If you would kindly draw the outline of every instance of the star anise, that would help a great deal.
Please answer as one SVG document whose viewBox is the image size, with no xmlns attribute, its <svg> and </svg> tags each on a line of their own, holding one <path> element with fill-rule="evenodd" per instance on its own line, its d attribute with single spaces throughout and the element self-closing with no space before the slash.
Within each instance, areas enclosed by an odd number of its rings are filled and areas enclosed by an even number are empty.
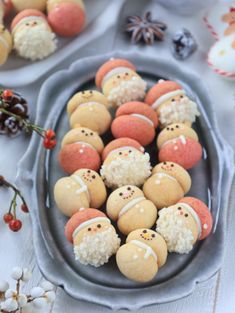
<svg viewBox="0 0 235 313">
<path fill-rule="evenodd" d="M 151 12 L 146 12 L 143 17 L 137 16 L 138 15 L 128 16 L 127 18 L 126 29 L 125 27 L 126 32 L 131 33 L 131 42 L 133 43 L 137 43 L 142 41 L 147 44 L 151 45 L 153 44 L 155 40 L 160 41 L 164 40 L 164 32 L 167 28 L 167 25 L 157 20 L 152 20 L 152 16 Z"/>
</svg>

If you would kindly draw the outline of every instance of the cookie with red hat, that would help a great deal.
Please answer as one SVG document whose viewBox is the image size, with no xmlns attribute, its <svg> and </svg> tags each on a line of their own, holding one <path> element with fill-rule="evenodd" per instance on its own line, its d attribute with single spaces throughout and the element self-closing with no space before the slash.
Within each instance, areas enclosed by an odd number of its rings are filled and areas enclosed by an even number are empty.
<svg viewBox="0 0 235 313">
<path fill-rule="evenodd" d="M 114 188 L 120 187 L 126 185 L 142 186 L 146 178 L 150 176 L 151 172 L 150 158 L 149 154 L 144 152 L 144 148 L 135 140 L 130 138 L 120 138 L 110 142 L 105 148 L 102 155 L 104 161 L 100 171 L 101 175 L 104 180 L 105 184 L 109 187 Z"/>
<path fill-rule="evenodd" d="M 117 109 L 116 113 L 116 117 L 113 121 L 111 127 L 112 133 L 115 138 L 128 137 L 137 140 L 141 145 L 145 146 L 151 143 L 155 136 L 155 130 L 158 124 L 158 120 L 156 112 L 150 107 L 146 104 L 142 102 L 127 102 Z"/>
<path fill-rule="evenodd" d="M 161 234 L 166 241 L 169 252 L 188 253 L 192 250 L 194 245 L 198 240 L 202 240 L 209 236 L 211 232 L 213 224 L 213 219 L 210 211 L 206 204 L 200 200 L 196 198 L 190 197 L 185 197 L 178 201 L 178 203 L 172 206 L 162 209 L 159 213 L 159 217 L 156 224 L 156 231 Z"/>
<path fill-rule="evenodd" d="M 166 80 L 159 80 L 157 84 L 156 84 L 150 89 L 146 95 L 145 100 L 146 103 L 152 106 L 153 109 L 157 112 L 161 127 L 164 127 L 170 124 L 177 122 L 185 123 L 189 125 L 189 126 L 195 121 L 196 117 L 200 115 L 195 102 L 190 99 L 186 94 L 181 85 L 173 81 Z"/>
<path fill-rule="evenodd" d="M 108 262 L 109 258 L 116 253 L 120 245 L 120 241 L 114 227 L 112 226 L 110 221 L 104 213 L 98 210 L 90 208 L 85 209 L 81 209 L 70 218 L 67 223 L 65 227 L 65 235 L 68 241 L 73 243 L 74 249 L 75 259 L 81 263 L 85 265 L 90 265 L 98 267 Z"/>
</svg>

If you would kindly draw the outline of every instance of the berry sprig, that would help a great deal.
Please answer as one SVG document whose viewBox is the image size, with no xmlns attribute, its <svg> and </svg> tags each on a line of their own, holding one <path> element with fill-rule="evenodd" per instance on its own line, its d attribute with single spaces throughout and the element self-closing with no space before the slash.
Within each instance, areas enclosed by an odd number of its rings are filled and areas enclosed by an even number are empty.
<svg viewBox="0 0 235 313">
<path fill-rule="evenodd" d="M 16 95 L 19 99 L 19 95 L 14 94 L 12 90 L 6 90 L 0 91 L 0 114 L 4 116 L 9 116 L 11 120 L 7 122 L 8 129 L 10 129 L 13 134 L 17 133 L 17 129 L 24 129 L 27 133 L 36 132 L 39 136 L 43 138 L 43 144 L 46 149 L 53 149 L 56 145 L 56 135 L 54 131 L 50 129 L 46 130 L 34 124 L 29 121 L 28 116 L 24 110 L 23 114 L 22 104 L 16 104 L 15 107 L 12 108 L 11 102 L 18 101 L 15 99 Z M 13 109 L 18 105 L 19 108 Z M 21 99 L 22 103 L 25 101 Z M 26 105 L 24 102 L 24 106 Z"/>
<path fill-rule="evenodd" d="M 13 197 L 10 204 L 8 212 L 4 214 L 3 219 L 6 224 L 8 224 L 9 229 L 15 232 L 19 231 L 22 227 L 22 222 L 17 217 L 17 198 L 21 198 L 20 199 L 22 203 L 21 205 L 21 209 L 24 213 L 28 213 L 29 211 L 27 204 L 19 189 L 17 188 L 12 184 L 7 181 L 6 181 L 4 177 L 0 175 L 0 187 L 5 187 L 11 189 L 14 193 Z"/>
</svg>

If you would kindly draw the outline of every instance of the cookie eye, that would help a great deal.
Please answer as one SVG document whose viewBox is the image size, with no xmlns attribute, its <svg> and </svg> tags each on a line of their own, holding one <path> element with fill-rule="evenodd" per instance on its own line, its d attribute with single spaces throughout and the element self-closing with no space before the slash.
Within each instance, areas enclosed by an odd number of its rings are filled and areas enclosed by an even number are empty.
<svg viewBox="0 0 235 313">
<path fill-rule="evenodd" d="M 29 26 L 29 23 L 26 23 L 26 26 Z"/>
<path fill-rule="evenodd" d="M 86 136 L 88 136 L 87 132 L 85 135 Z"/>
<path fill-rule="evenodd" d="M 187 213 L 183 216 L 188 217 L 188 214 Z"/>
<path fill-rule="evenodd" d="M 85 91 L 82 91 L 82 94 L 85 94 Z"/>
<path fill-rule="evenodd" d="M 171 131 L 174 131 L 174 128 L 171 128 Z"/>
<path fill-rule="evenodd" d="M 89 170 L 87 170 L 87 173 L 91 173 L 91 171 Z"/>
<path fill-rule="evenodd" d="M 117 78 L 120 79 L 120 75 L 118 75 Z"/>
<path fill-rule="evenodd" d="M 119 152 L 119 155 L 122 155 L 122 152 Z"/>
<path fill-rule="evenodd" d="M 179 125 L 174 126 L 177 128 L 179 128 Z"/>
<path fill-rule="evenodd" d="M 178 206 L 178 210 L 181 210 L 183 208 L 179 207 Z"/>
<path fill-rule="evenodd" d="M 174 164 L 171 164 L 171 167 L 174 167 Z"/>
<path fill-rule="evenodd" d="M 180 97 L 181 99 L 185 97 L 183 96 L 182 94 Z"/>
<path fill-rule="evenodd" d="M 129 152 L 129 154 L 133 151 L 131 150 L 127 151 Z"/>
<path fill-rule="evenodd" d="M 91 231 L 91 228 L 89 226 L 88 231 Z"/>
<path fill-rule="evenodd" d="M 170 130 L 170 128 L 168 127 L 165 129 Z"/>
<path fill-rule="evenodd" d="M 175 100 L 175 98 L 172 98 L 171 101 L 174 102 Z"/>
<path fill-rule="evenodd" d="M 143 230 L 143 233 L 147 233 L 147 230 Z"/>
<path fill-rule="evenodd" d="M 93 133 L 91 131 L 90 135 L 93 136 Z"/>
<path fill-rule="evenodd" d="M 90 91 L 90 94 L 94 93 L 92 92 L 94 91 Z"/>
<path fill-rule="evenodd" d="M 33 25 L 37 25 L 37 24 L 36 20 L 33 24 Z"/>
<path fill-rule="evenodd" d="M 119 196 L 122 196 L 123 194 L 124 193 L 119 193 Z"/>
<path fill-rule="evenodd" d="M 155 234 L 152 234 L 151 237 L 154 238 L 155 238 Z"/>
<path fill-rule="evenodd" d="M 166 163 L 168 162 L 163 162 L 164 165 L 168 164 Z"/>
<path fill-rule="evenodd" d="M 130 74 L 127 72 L 124 74 L 127 76 Z"/>
<path fill-rule="evenodd" d="M 101 228 L 101 224 L 97 224 L 97 228 Z"/>
<path fill-rule="evenodd" d="M 85 130 L 81 130 L 82 133 L 85 133 Z"/>
<path fill-rule="evenodd" d="M 131 187 L 129 187 L 126 189 L 130 191 L 131 189 Z"/>
<path fill-rule="evenodd" d="M 92 175 L 92 178 L 95 179 L 97 177 L 94 175 Z"/>
</svg>

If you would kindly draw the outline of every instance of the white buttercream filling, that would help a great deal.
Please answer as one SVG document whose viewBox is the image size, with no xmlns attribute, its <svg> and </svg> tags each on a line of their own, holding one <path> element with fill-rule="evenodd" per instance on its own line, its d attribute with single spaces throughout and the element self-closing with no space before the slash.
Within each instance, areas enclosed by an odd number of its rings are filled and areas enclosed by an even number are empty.
<svg viewBox="0 0 235 313">
<path fill-rule="evenodd" d="M 78 144 L 80 144 L 91 148 L 96 151 L 96 149 L 90 144 L 86 142 L 82 141 L 77 141 L 73 143 Z"/>
<path fill-rule="evenodd" d="M 103 86 L 107 81 L 108 79 L 114 75 L 119 74 L 125 72 L 131 73 L 132 70 L 130 68 L 124 67 L 119 67 L 115 68 L 110 71 L 103 77 L 101 85 L 103 88 Z"/>
<path fill-rule="evenodd" d="M 180 89 L 178 90 L 176 90 L 163 95 L 156 100 L 152 105 L 152 108 L 155 109 L 160 105 L 169 99 L 174 96 L 183 95 L 185 95 L 185 91 Z"/>
<path fill-rule="evenodd" d="M 179 140 L 180 140 L 183 145 L 186 145 L 187 141 L 185 136 L 183 135 L 178 136 L 180 137 L 175 137 L 175 138 L 168 140 L 161 145 L 161 148 L 165 146 L 166 145 L 173 143 L 176 144 L 178 139 Z"/>
<path fill-rule="evenodd" d="M 130 115 L 141 119 L 146 121 L 147 122 L 152 126 L 154 127 L 154 124 L 150 119 L 145 116 L 141 114 L 133 113 L 134 114 L 130 114 Z"/>
<path fill-rule="evenodd" d="M 105 108 L 107 107 L 103 104 L 98 102 L 92 101 L 90 102 L 82 103 L 77 107 L 81 108 L 79 107 L 84 107 L 89 106 L 87 107 L 94 105 L 99 106 L 103 108 L 104 107 Z"/>
<path fill-rule="evenodd" d="M 106 217 L 95 217 L 97 218 L 93 218 L 80 224 L 74 231 L 72 235 L 74 239 L 77 236 L 78 232 L 90 225 L 90 224 L 102 222 L 106 222 L 110 223 L 110 220 Z"/>
<path fill-rule="evenodd" d="M 140 202 L 141 202 L 146 199 L 145 198 L 144 196 L 140 196 L 136 198 L 129 201 L 120 211 L 118 216 L 119 218 L 124 214 L 130 209 L 134 207 L 134 206 Z"/>
<path fill-rule="evenodd" d="M 151 247 L 141 241 L 137 240 L 131 240 L 129 243 L 133 244 L 137 246 L 142 249 L 146 250 L 144 257 L 144 259 L 148 259 L 149 256 L 152 256 L 155 260 L 157 263 L 157 256 L 156 254 Z"/>
<path fill-rule="evenodd" d="M 90 196 L 89 191 L 87 186 L 80 176 L 75 174 L 74 174 L 69 177 L 72 179 L 82 187 L 80 189 L 76 189 L 76 193 L 78 194 L 81 193 L 86 192 L 88 199 L 89 203 L 90 201 Z M 81 192 L 78 191 L 80 190 Z"/>
<path fill-rule="evenodd" d="M 154 174 L 151 176 L 156 176 L 160 178 L 165 177 L 166 177 L 174 181 L 177 181 L 176 178 L 168 174 L 161 172 L 159 172 Z"/>
</svg>

